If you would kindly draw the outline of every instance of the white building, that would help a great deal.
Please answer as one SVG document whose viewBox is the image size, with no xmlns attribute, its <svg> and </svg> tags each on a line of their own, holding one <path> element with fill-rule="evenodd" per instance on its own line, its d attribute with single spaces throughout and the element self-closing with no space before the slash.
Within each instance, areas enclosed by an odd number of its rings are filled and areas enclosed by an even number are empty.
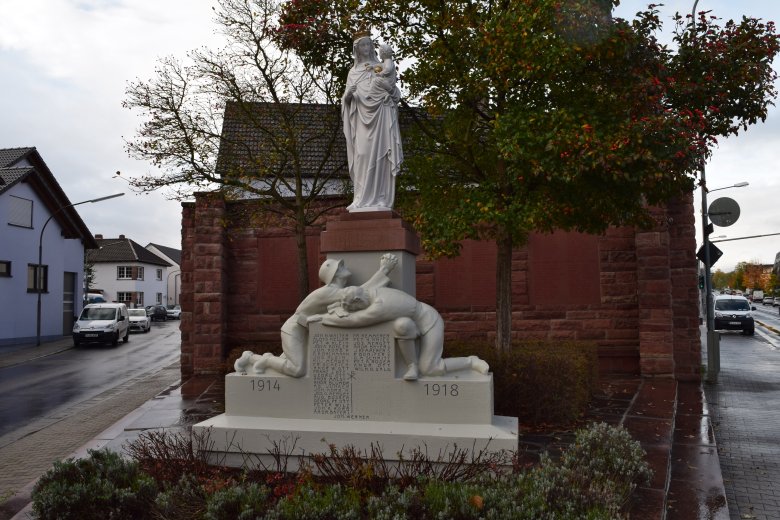
<svg viewBox="0 0 780 520">
<path fill-rule="evenodd" d="M 169 262 L 121 234 L 118 238 L 105 238 L 101 235 L 94 235 L 99 248 L 87 252 L 87 261 L 93 266 L 94 276 L 89 288 L 90 293 L 102 293 L 105 301 L 126 303 L 129 308 L 160 304 L 165 305 L 167 292 L 166 286 L 169 270 L 172 266 Z"/>
<path fill-rule="evenodd" d="M 97 247 L 95 240 L 35 148 L 0 149 L 0 347 L 28 343 L 35 343 L 39 335 L 42 341 L 58 339 L 71 333 L 74 320 L 81 310 L 83 298 L 84 259 L 85 249 Z M 38 300 L 40 296 L 40 335 L 38 331 Z M 39 243 L 42 260 L 39 265 Z"/>
<path fill-rule="evenodd" d="M 165 299 L 167 305 L 175 305 L 180 304 L 181 282 L 181 268 L 180 270 L 182 250 L 156 244 L 150 243 L 145 247 L 171 264 L 171 266 L 168 270 L 166 285 L 166 294 Z"/>
</svg>

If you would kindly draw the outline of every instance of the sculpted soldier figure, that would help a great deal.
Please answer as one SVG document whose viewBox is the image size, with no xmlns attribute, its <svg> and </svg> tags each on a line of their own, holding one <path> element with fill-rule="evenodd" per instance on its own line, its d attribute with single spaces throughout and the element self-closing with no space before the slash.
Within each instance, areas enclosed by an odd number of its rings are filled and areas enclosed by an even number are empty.
<svg viewBox="0 0 780 520">
<path fill-rule="evenodd" d="M 251 368 L 256 373 L 263 373 L 267 367 L 289 376 L 298 377 L 305 375 L 306 369 L 306 345 L 308 337 L 308 317 L 327 312 L 328 306 L 339 301 L 342 296 L 342 292 L 351 274 L 344 264 L 342 260 L 328 259 L 320 267 L 319 278 L 325 285 L 311 292 L 300 304 L 293 315 L 285 321 L 281 329 L 282 355 L 278 356 L 268 353 L 260 355 L 246 350 L 233 366 L 237 372 L 246 373 Z M 388 285 L 390 281 L 387 275 L 397 266 L 397 257 L 391 254 L 384 254 L 380 260 L 380 269 L 362 286 L 368 288 L 376 288 Z"/>
<path fill-rule="evenodd" d="M 451 358 L 443 359 L 444 326 L 442 318 L 434 308 L 397 289 L 384 286 L 366 287 L 353 287 L 343 288 L 340 302 L 330 306 L 328 314 L 309 317 L 309 322 L 320 321 L 326 326 L 356 328 L 388 322 L 392 322 L 397 345 L 407 365 L 407 370 L 403 377 L 406 380 L 416 380 L 420 375 L 435 376 L 457 371 L 468 369 L 484 374 L 488 374 L 489 366 L 485 361 L 475 356 Z M 419 351 L 416 349 L 419 340 Z"/>
</svg>

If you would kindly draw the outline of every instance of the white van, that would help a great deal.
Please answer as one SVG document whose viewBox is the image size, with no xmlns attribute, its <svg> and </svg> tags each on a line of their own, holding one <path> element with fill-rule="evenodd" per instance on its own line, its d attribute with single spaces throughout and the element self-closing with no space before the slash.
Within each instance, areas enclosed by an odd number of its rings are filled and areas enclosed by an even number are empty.
<svg viewBox="0 0 780 520">
<path fill-rule="evenodd" d="M 84 307 L 73 328 L 73 336 L 74 346 L 78 346 L 82 343 L 107 343 L 116 346 L 121 337 L 125 343 L 129 341 L 129 320 L 127 308 L 124 303 L 94 303 Z"/>
</svg>

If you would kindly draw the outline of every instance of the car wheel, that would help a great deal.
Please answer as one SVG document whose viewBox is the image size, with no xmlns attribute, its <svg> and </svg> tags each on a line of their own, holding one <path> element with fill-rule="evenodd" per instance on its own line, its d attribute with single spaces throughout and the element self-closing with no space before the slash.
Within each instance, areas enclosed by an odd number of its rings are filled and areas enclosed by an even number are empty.
<svg viewBox="0 0 780 520">
<path fill-rule="evenodd" d="M 125 335 L 123 339 L 123 342 L 126 343 L 129 341 L 129 327 L 126 331 Z"/>
<path fill-rule="evenodd" d="M 111 341 L 111 345 L 113 346 L 117 346 L 119 341 L 119 332 L 117 331 L 114 335 Z"/>
<path fill-rule="evenodd" d="M 744 329 L 743 332 L 744 335 L 750 335 L 750 336 L 754 335 L 755 328 L 751 328 L 749 329 Z"/>
<path fill-rule="evenodd" d="M 80 343 L 80 341 L 76 338 L 74 338 L 73 340 L 73 344 L 75 348 L 79 347 Z"/>
<path fill-rule="evenodd" d="M 144 331 L 144 333 L 146 333 L 150 332 L 151 324 L 149 324 Z"/>
</svg>

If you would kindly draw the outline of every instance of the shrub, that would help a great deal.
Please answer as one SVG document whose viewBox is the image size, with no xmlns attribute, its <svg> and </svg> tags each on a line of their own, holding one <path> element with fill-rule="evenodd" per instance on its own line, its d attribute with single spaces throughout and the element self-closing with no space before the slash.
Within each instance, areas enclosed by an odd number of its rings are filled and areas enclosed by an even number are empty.
<svg viewBox="0 0 780 520">
<path fill-rule="evenodd" d="M 354 489 L 345 487 L 339 484 L 319 486 L 311 481 L 306 481 L 292 493 L 280 499 L 273 508 L 264 517 L 269 520 L 282 520 L 361 519 L 361 499 L 359 493 Z"/>
<path fill-rule="evenodd" d="M 269 489 L 256 483 L 251 483 L 244 486 L 235 486 L 218 491 L 210 497 L 205 515 L 205 520 L 252 520 L 263 517 L 272 504 Z"/>
<path fill-rule="evenodd" d="M 192 519 L 201 517 L 206 507 L 208 497 L 203 487 L 194 475 L 185 475 L 176 483 L 172 485 L 165 483 L 165 490 L 158 495 L 155 500 L 155 517 L 161 520 L 177 520 L 185 518 Z"/>
<path fill-rule="evenodd" d="M 559 462 L 553 462 L 547 455 L 543 455 L 539 466 L 525 476 L 523 484 L 526 488 L 524 509 L 537 509 L 537 516 L 549 518 L 566 518 L 611 519 L 622 518 L 620 514 L 637 485 L 649 483 L 651 472 L 644 458 L 645 453 L 638 442 L 633 440 L 625 430 L 600 423 L 578 431 L 574 443 L 563 452 Z M 587 511 L 589 516 L 582 516 Z"/>
<path fill-rule="evenodd" d="M 157 486 L 154 480 L 140 471 L 137 463 L 124 460 L 119 454 L 105 450 L 90 450 L 88 458 L 76 460 L 72 459 L 55 462 L 54 467 L 45 473 L 36 484 L 32 494 L 33 510 L 37 518 L 62 520 L 73 519 L 85 520 L 106 518 L 135 520 L 149 517 L 147 512 L 157 493 Z"/>
<path fill-rule="evenodd" d="M 537 425 L 542 423 L 562 425 L 570 425 L 583 415 L 596 388 L 598 376 L 598 363 L 597 348 L 595 344 L 583 342 L 524 341 L 514 343 L 509 352 L 497 352 L 492 344 L 473 342 L 452 343 L 447 345 L 447 356 L 477 355 L 489 362 L 494 378 L 495 414 L 518 417 L 521 423 Z"/>
</svg>

